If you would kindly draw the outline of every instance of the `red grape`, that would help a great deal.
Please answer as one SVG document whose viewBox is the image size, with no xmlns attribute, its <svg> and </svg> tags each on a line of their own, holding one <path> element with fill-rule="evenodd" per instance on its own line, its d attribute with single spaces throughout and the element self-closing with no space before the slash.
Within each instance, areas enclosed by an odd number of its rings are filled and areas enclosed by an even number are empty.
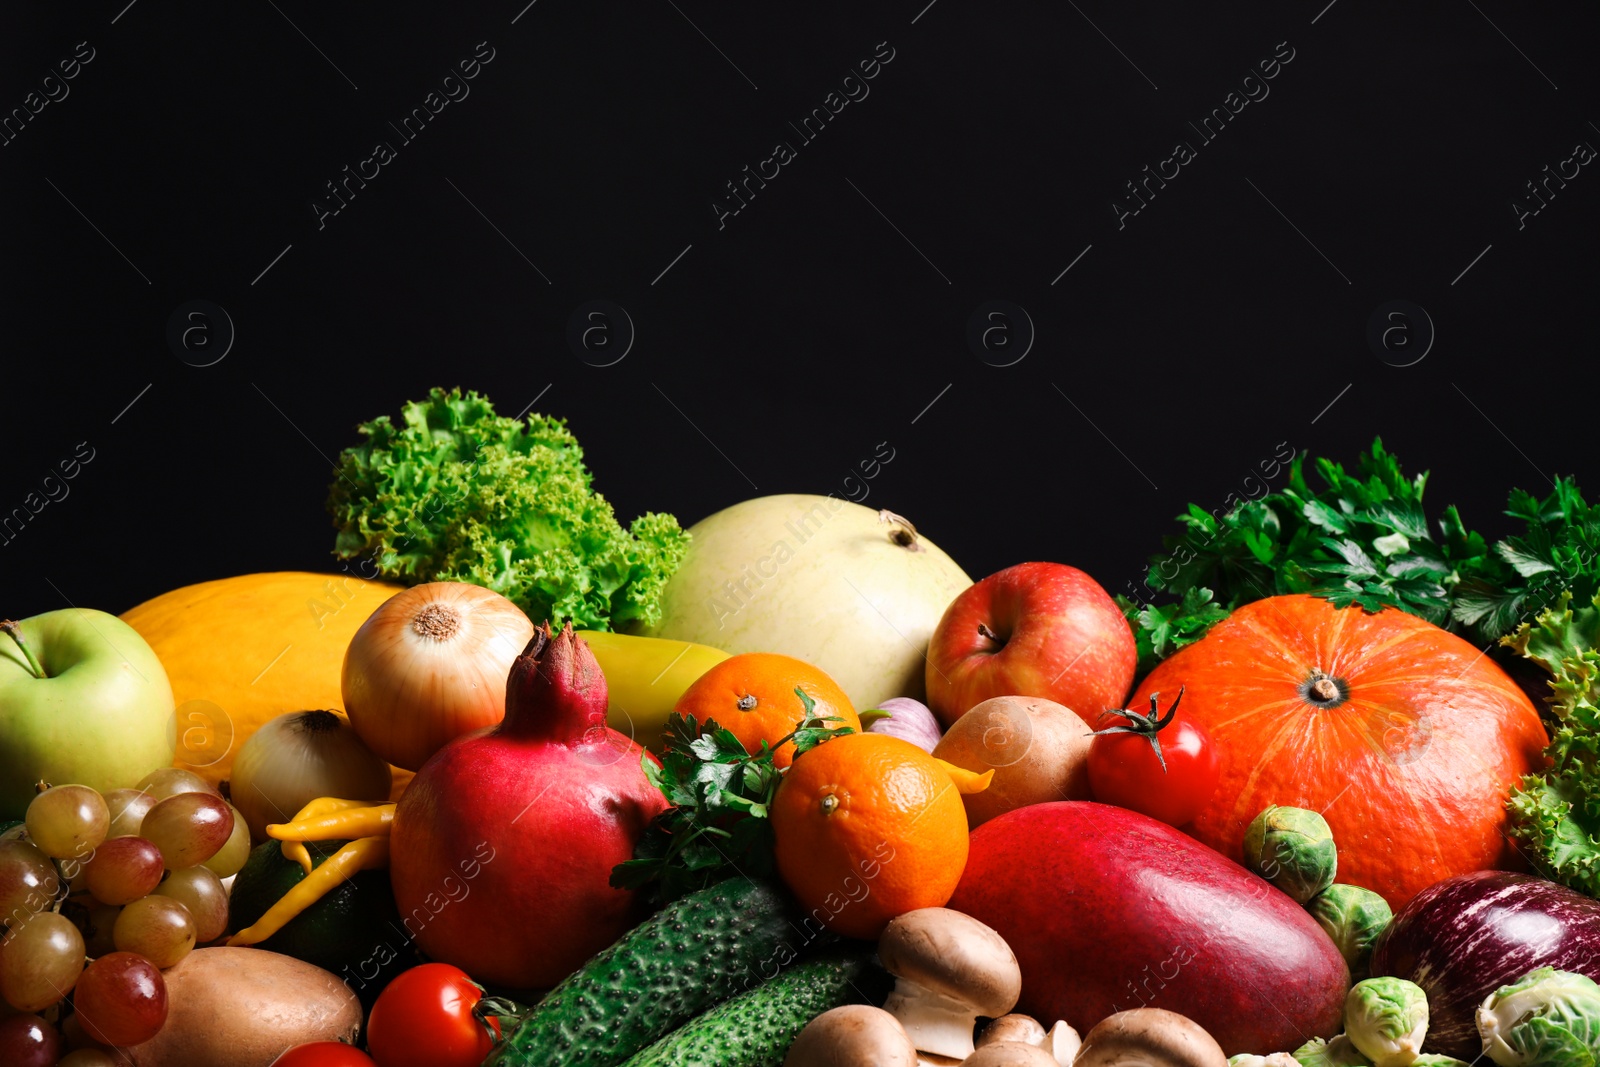
<svg viewBox="0 0 1600 1067">
<path fill-rule="evenodd" d="M 15 924 L 28 914 L 43 910 L 51 904 L 60 890 L 60 882 L 56 869 L 48 857 L 31 843 L 20 840 L 0 840 L 0 926 Z"/>
<path fill-rule="evenodd" d="M 176 870 L 200 864 L 209 859 L 229 840 L 233 830 L 233 816 L 231 807 L 214 793 L 188 792 L 169 797 L 156 803 L 146 815 L 141 825 L 141 836 L 150 840 L 160 849 L 166 869 Z"/>
<path fill-rule="evenodd" d="M 85 887 L 100 902 L 112 905 L 128 904 L 150 894 L 160 882 L 164 868 L 161 852 L 153 843 L 143 837 L 125 836 L 105 840 L 86 864 Z"/>
<path fill-rule="evenodd" d="M 59 1032 L 36 1015 L 24 1014 L 0 1019 L 0 1062 L 12 1067 L 54 1067 L 63 1052 L 63 1041 Z"/>
<path fill-rule="evenodd" d="M 149 961 L 133 953 L 119 951 L 99 958 L 85 969 L 78 983 L 74 999 L 77 1016 L 86 1035 L 101 1044 L 118 1046 L 138 1044 L 155 1036 L 166 1021 L 168 1009 L 166 985 L 159 970 Z"/>
</svg>

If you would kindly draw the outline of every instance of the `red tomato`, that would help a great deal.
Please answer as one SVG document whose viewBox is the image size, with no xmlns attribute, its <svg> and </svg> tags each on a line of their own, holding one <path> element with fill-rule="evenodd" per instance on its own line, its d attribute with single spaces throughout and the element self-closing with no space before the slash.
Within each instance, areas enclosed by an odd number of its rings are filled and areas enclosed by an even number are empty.
<svg viewBox="0 0 1600 1067">
<path fill-rule="evenodd" d="M 350 1045 L 336 1041 L 324 1041 L 304 1044 L 288 1049 L 272 1062 L 271 1067 L 374 1067 L 374 1062 L 369 1056 Z"/>
<path fill-rule="evenodd" d="M 497 1021 L 486 1023 L 474 1017 L 474 1009 L 484 992 L 465 972 L 451 965 L 430 962 L 402 972 L 381 993 L 370 1012 L 367 1029 L 368 1048 L 379 1067 L 477 1067 L 492 1050 L 500 1034 Z"/>
<path fill-rule="evenodd" d="M 1102 723 L 1092 742 L 1088 759 L 1089 783 L 1096 800 L 1137 811 L 1174 826 L 1182 826 L 1193 820 L 1214 794 L 1220 774 L 1220 759 L 1209 735 L 1201 725 L 1179 709 L 1182 689 L 1163 717 L 1157 708 L 1157 694 L 1152 694 L 1149 714 L 1126 711 L 1105 712 Z"/>
</svg>

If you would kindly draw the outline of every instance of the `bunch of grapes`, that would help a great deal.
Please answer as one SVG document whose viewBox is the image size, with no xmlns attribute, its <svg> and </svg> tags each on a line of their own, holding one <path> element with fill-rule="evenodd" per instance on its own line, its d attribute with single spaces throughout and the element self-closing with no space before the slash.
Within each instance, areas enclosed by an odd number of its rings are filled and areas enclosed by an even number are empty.
<svg viewBox="0 0 1600 1067">
<path fill-rule="evenodd" d="M 223 881 L 244 867 L 251 846 L 245 819 L 199 776 L 178 768 L 152 771 L 134 788 L 100 793 L 85 785 L 59 785 L 44 789 L 30 802 L 23 824 L 0 834 L 0 997 L 15 1015 L 0 1008 L 0 1063 L 89 1067 L 117 1062 L 94 1045 L 134 1045 L 152 1038 L 166 1022 L 168 1003 L 162 971 L 178 963 L 193 947 L 221 938 L 228 923 L 228 892 Z M 83 1047 L 61 1058 L 65 1040 L 50 1019 L 67 1019 L 84 1036 Z"/>
</svg>

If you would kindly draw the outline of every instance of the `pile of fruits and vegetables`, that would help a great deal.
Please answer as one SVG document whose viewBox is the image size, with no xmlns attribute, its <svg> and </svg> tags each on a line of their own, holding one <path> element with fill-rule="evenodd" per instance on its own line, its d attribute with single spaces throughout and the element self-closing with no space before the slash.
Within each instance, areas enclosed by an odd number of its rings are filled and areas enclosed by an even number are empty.
<svg viewBox="0 0 1600 1067">
<path fill-rule="evenodd" d="M 1154 556 L 1136 602 L 1064 562 L 1023 561 L 975 582 L 910 519 L 827 496 L 779 495 L 735 503 L 688 529 L 663 512 L 620 523 L 559 418 L 502 418 L 481 395 L 441 390 L 360 427 L 330 489 L 334 560 L 327 573 L 250 573 L 177 589 L 117 615 L 76 607 L 0 625 L 0 1065 L 169 1067 L 848 1067 L 1466 1067 L 1596 1067 L 1600 1058 L 1600 514 L 1566 478 L 1547 497 L 1511 491 L 1515 535 L 1492 541 L 1423 501 L 1426 483 L 1376 443 L 1352 464 L 1293 456 L 1282 489 L 1213 513 L 1193 505 Z"/>
</svg>

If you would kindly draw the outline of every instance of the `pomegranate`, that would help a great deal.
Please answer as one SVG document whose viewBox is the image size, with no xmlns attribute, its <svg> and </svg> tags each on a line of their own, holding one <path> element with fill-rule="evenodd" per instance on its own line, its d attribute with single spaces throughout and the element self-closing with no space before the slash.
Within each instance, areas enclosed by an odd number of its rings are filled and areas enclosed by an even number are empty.
<svg viewBox="0 0 1600 1067">
<path fill-rule="evenodd" d="M 424 764 L 398 802 L 391 833 L 391 879 L 405 929 L 431 959 L 459 966 L 480 982 L 525 989 L 550 988 L 645 916 L 636 894 L 608 886 L 611 868 L 628 858 L 648 823 L 667 803 L 641 772 L 641 747 L 606 726 L 607 685 L 594 655 L 568 624 L 557 636 L 541 625 L 508 673 L 505 718 L 496 726 L 450 741 Z"/>
</svg>

